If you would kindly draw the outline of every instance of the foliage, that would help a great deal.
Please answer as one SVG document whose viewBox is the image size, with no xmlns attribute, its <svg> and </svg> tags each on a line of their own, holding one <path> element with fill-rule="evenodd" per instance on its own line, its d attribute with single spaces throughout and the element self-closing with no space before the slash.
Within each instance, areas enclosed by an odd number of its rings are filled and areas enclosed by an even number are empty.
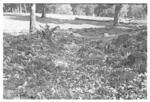
<svg viewBox="0 0 150 102">
<path fill-rule="evenodd" d="M 42 13 L 42 11 L 44 4 L 37 4 L 36 7 L 36 12 L 38 13 Z"/>
<path fill-rule="evenodd" d="M 76 9 L 79 4 L 71 4 L 73 15 L 77 15 L 77 10 Z"/>
<path fill-rule="evenodd" d="M 78 15 L 85 15 L 85 11 L 84 13 L 86 6 L 85 4 L 71 4 L 72 8 L 73 14 Z"/>
<path fill-rule="evenodd" d="M 66 14 L 71 15 L 72 13 L 72 9 L 70 4 L 57 4 L 57 6 L 55 12 L 57 14 Z"/>
<path fill-rule="evenodd" d="M 146 13 L 143 6 L 141 5 L 130 5 L 128 15 L 129 17 L 142 18 L 146 16 Z"/>
<path fill-rule="evenodd" d="M 113 6 L 115 5 L 111 4 L 99 4 L 95 9 L 94 11 L 95 15 L 100 16 L 113 16 L 114 14 L 114 7 Z"/>
<path fill-rule="evenodd" d="M 129 5 L 125 4 L 127 5 L 124 4 L 122 7 L 122 8 L 119 15 L 122 17 L 128 17 L 128 15 L 127 15 L 129 11 Z"/>
<path fill-rule="evenodd" d="M 74 4 L 76 3 L 70 4 L 61 4 L 47 3 L 43 3 L 41 4 L 36 4 L 36 12 L 38 13 L 42 13 L 43 6 L 46 5 L 46 13 L 66 14 L 73 15 L 85 15 L 90 16 L 88 15 L 94 16 L 92 15 L 100 16 L 113 17 L 115 12 L 115 6 L 113 6 L 117 4 Z M 147 5 L 145 4 L 122 4 L 123 6 L 121 10 L 120 15 L 122 17 L 137 18 L 141 18 L 146 17 L 147 13 Z M 3 11 L 6 12 L 18 12 L 25 13 L 30 12 L 30 4 L 19 4 L 21 3 L 15 4 L 9 3 L 5 3 L 3 7 Z"/>
<path fill-rule="evenodd" d="M 95 4 L 71 4 L 73 14 L 76 15 L 85 15 L 89 16 L 90 15 L 94 15 L 94 10 L 97 5 Z"/>
<path fill-rule="evenodd" d="M 38 32 L 34 34 L 28 35 L 12 36 L 8 34 L 4 34 L 4 50 L 3 63 L 4 69 L 3 73 L 4 85 L 4 99 L 12 99 L 16 98 L 23 99 L 147 99 L 147 88 L 146 81 L 147 79 L 146 70 L 147 40 L 147 33 L 144 27 L 137 28 L 130 32 L 126 30 L 127 34 L 121 34 L 117 36 L 112 38 L 103 36 L 97 37 L 78 36 L 74 36 L 74 32 L 70 30 L 65 30 L 51 28 L 48 25 Z M 93 34 L 102 31 L 102 29 L 97 28 L 93 29 L 85 29 L 81 30 L 88 35 L 88 33 Z M 55 48 L 49 41 L 51 40 L 57 48 Z M 77 30 L 76 33 L 81 32 L 80 30 Z M 111 31 L 111 29 L 107 29 L 107 31 Z"/>
<path fill-rule="evenodd" d="M 3 6 L 3 11 L 6 12 L 18 12 L 25 13 L 30 12 L 30 4 L 20 3 L 22 4 L 18 3 L 19 4 L 13 3 L 5 3 Z"/>
<path fill-rule="evenodd" d="M 84 11 L 87 16 L 90 16 L 88 15 L 93 16 L 94 14 L 94 10 L 96 6 L 97 5 L 92 4 L 94 5 L 90 4 L 88 6 L 87 4 Z"/>
<path fill-rule="evenodd" d="M 56 12 L 56 8 L 57 8 L 56 4 L 47 4 L 47 12 L 50 13 L 55 13 Z"/>
</svg>

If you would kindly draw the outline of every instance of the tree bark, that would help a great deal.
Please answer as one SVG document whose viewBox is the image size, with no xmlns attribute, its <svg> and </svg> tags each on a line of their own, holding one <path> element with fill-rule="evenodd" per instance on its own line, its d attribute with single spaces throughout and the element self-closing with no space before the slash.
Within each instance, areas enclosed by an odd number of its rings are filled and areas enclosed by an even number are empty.
<svg viewBox="0 0 150 102">
<path fill-rule="evenodd" d="M 119 21 L 118 22 L 119 15 L 120 9 L 121 11 L 122 5 L 120 4 L 118 6 L 117 4 L 115 8 L 114 21 L 113 25 L 115 26 L 118 25 Z"/>
<path fill-rule="evenodd" d="M 46 5 L 43 5 L 42 14 L 41 18 L 45 18 L 46 16 Z"/>
<path fill-rule="evenodd" d="M 23 4 L 23 12 L 26 13 L 27 13 L 27 8 L 26 4 Z"/>
<path fill-rule="evenodd" d="M 35 4 L 31 4 L 30 17 L 30 33 L 31 33 L 35 32 L 36 28 L 36 15 L 35 17 L 36 5 Z"/>
<path fill-rule="evenodd" d="M 22 13 L 22 4 L 20 2 L 19 7 L 19 13 Z"/>
<path fill-rule="evenodd" d="M 143 7 L 145 13 L 147 14 L 147 4 L 144 4 Z"/>
</svg>

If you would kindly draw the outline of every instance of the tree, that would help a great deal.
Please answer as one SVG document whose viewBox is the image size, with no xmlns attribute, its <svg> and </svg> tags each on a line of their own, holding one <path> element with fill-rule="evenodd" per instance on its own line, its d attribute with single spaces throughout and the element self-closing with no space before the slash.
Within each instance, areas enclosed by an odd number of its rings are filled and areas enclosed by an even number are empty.
<svg viewBox="0 0 150 102">
<path fill-rule="evenodd" d="M 50 13 L 55 13 L 56 11 L 57 5 L 55 4 L 47 4 L 47 12 Z"/>
<path fill-rule="evenodd" d="M 131 18 L 142 18 L 147 16 L 147 5 L 143 4 L 135 4 L 133 5 L 129 5 L 128 9 L 127 16 Z"/>
<path fill-rule="evenodd" d="M 71 5 L 69 4 L 57 4 L 56 7 L 55 13 L 60 14 L 65 14 L 72 15 L 73 14 Z"/>
<path fill-rule="evenodd" d="M 46 6 L 48 5 L 44 4 L 43 5 L 42 10 L 42 14 L 41 18 L 45 18 L 46 16 L 46 9 L 47 7 Z"/>
<path fill-rule="evenodd" d="M 71 4 L 73 15 L 77 15 L 77 10 L 76 9 L 79 4 Z"/>
<path fill-rule="evenodd" d="M 129 5 L 130 4 L 123 4 L 121 10 L 119 14 L 119 16 L 127 18 L 125 17 L 128 17 Z"/>
<path fill-rule="evenodd" d="M 147 4 L 143 4 L 143 8 L 146 14 L 147 14 Z"/>
<path fill-rule="evenodd" d="M 20 2 L 19 7 L 19 13 L 22 13 L 22 4 Z"/>
<path fill-rule="evenodd" d="M 14 12 L 14 10 L 15 8 L 16 10 L 18 5 L 14 3 L 8 3 L 4 4 L 4 7 L 3 8 L 4 12 Z"/>
<path fill-rule="evenodd" d="M 27 13 L 27 4 L 23 4 L 23 13 Z"/>
<path fill-rule="evenodd" d="M 85 15 L 89 16 L 90 15 L 94 15 L 94 10 L 97 5 L 95 4 L 85 4 L 85 10 L 84 8 Z"/>
<path fill-rule="evenodd" d="M 101 13 L 104 13 L 105 10 L 113 7 L 115 5 L 111 4 L 99 4 L 97 5 L 99 6 L 95 7 L 94 12 L 96 16 L 100 16 Z"/>
<path fill-rule="evenodd" d="M 84 4 L 71 4 L 73 15 L 86 15 L 86 6 L 88 5 Z"/>
<path fill-rule="evenodd" d="M 31 7 L 30 12 L 30 33 L 31 33 L 35 32 L 36 28 L 36 15 L 35 17 L 36 5 L 35 4 L 31 4 L 30 9 Z"/>
<path fill-rule="evenodd" d="M 114 26 L 118 25 L 118 23 L 119 13 L 122 7 L 122 4 L 116 4 L 115 9 L 114 20 L 113 24 Z"/>
</svg>

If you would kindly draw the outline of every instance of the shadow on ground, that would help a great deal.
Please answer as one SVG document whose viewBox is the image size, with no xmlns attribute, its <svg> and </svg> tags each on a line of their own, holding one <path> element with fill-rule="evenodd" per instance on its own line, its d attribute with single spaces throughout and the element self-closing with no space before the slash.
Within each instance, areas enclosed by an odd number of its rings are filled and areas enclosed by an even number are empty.
<svg viewBox="0 0 150 102">
<path fill-rule="evenodd" d="M 69 26 L 69 27 L 74 29 L 77 32 L 75 33 L 79 33 L 85 35 L 94 36 L 92 35 L 96 36 L 97 34 L 97 36 L 105 33 L 112 34 L 118 34 L 116 35 L 129 32 L 133 31 L 133 29 L 137 29 L 138 24 L 134 25 L 136 24 L 122 24 L 122 23 L 115 27 L 115 25 L 114 27 L 112 21 L 99 21 L 93 20 L 81 19 L 69 20 L 61 19 L 61 18 L 59 19 L 47 17 L 48 18 L 42 18 L 38 16 L 36 18 L 38 23 L 45 24 L 51 24 L 62 25 L 64 27 L 65 25 L 63 24 L 72 24 L 70 25 Z M 8 19 L 8 25 L 6 21 L 6 24 L 8 26 L 4 27 L 6 28 L 5 32 L 12 31 L 10 30 L 15 30 L 17 33 L 18 31 L 23 32 L 22 28 L 23 29 L 26 29 L 29 21 L 30 19 L 31 18 L 27 15 L 13 14 L 4 14 L 4 18 L 5 17 L 7 21 Z M 85 25 L 81 27 L 82 24 L 86 24 L 100 27 L 99 28 L 91 27 L 87 28 L 86 29 L 87 25 Z M 102 29 L 101 26 L 104 26 Z M 11 26 L 10 28 L 10 24 L 12 24 Z M 92 33 L 95 32 L 94 34 Z M 71 26 L 72 25 L 72 28 Z M 27 30 L 28 32 L 28 29 Z"/>
<path fill-rule="evenodd" d="M 37 16 L 36 18 L 39 23 L 48 23 L 63 24 L 83 24 L 98 25 L 112 25 L 112 21 L 109 21 L 105 22 L 107 21 L 102 21 L 88 20 L 78 19 L 72 20 L 58 19 L 48 17 L 46 18 L 42 18 Z M 8 15 L 3 15 L 5 16 L 9 18 L 9 19 L 21 21 L 29 21 L 30 19 L 30 17 L 29 16 L 15 15 L 10 15 L 6 14 Z"/>
</svg>

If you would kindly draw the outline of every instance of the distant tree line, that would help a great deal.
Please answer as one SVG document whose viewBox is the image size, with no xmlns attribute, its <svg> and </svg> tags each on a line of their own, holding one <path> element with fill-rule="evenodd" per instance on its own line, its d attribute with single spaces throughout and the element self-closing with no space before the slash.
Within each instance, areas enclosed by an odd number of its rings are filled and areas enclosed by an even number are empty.
<svg viewBox="0 0 150 102">
<path fill-rule="evenodd" d="M 147 4 L 47 4 L 49 3 L 41 4 L 28 4 L 20 3 L 16 4 L 8 3 L 3 5 L 3 10 L 4 12 L 21 13 L 30 13 L 30 32 L 34 32 L 36 27 L 35 25 L 36 21 L 35 13 L 41 13 L 41 18 L 45 18 L 47 13 L 59 14 L 76 15 L 96 16 L 114 17 L 113 25 L 115 26 L 118 25 L 120 16 L 124 17 L 128 17 L 133 18 L 131 17 L 138 18 L 142 18 L 147 16 Z"/>
<path fill-rule="evenodd" d="M 48 13 L 59 14 L 76 15 L 96 16 L 100 16 L 113 17 L 115 13 L 115 8 L 116 4 L 36 4 L 36 12 L 38 13 L 42 13 L 41 17 L 46 17 L 47 12 Z M 145 4 L 122 4 L 121 9 L 119 11 L 119 16 L 125 17 L 129 17 L 140 18 L 145 17 L 147 13 L 147 5 Z M 29 13 L 30 11 L 30 4 L 23 4 L 25 3 L 19 4 L 12 4 L 7 3 L 9 4 L 4 4 L 3 11 L 6 12 L 26 13 Z"/>
</svg>

